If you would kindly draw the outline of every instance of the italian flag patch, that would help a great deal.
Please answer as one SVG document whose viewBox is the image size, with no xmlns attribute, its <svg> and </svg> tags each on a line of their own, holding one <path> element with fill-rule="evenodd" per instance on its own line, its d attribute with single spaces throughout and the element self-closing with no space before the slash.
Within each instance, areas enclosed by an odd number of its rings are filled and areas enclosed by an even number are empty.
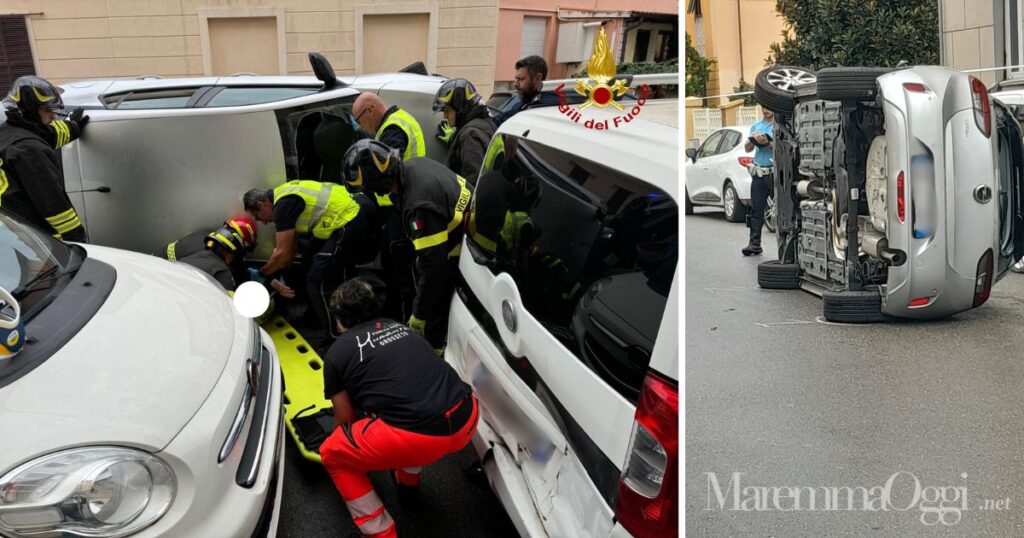
<svg viewBox="0 0 1024 538">
<path fill-rule="evenodd" d="M 414 232 L 418 232 L 424 229 L 425 226 L 422 220 L 414 219 L 409 222 L 410 229 Z"/>
</svg>

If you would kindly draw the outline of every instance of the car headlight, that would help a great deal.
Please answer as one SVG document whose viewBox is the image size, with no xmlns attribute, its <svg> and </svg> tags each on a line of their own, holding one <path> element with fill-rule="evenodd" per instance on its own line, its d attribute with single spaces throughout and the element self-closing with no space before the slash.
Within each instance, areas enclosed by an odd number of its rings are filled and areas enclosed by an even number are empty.
<svg viewBox="0 0 1024 538">
<path fill-rule="evenodd" d="M 72 449 L 45 456 L 24 464 L 0 477 L 0 532 L 18 537 L 24 537 L 62 533 L 89 537 L 96 536 L 119 537 L 135 532 L 153 523 L 163 515 L 172 503 L 176 490 L 175 476 L 168 465 L 153 455 L 138 450 L 115 447 L 93 447 Z"/>
</svg>

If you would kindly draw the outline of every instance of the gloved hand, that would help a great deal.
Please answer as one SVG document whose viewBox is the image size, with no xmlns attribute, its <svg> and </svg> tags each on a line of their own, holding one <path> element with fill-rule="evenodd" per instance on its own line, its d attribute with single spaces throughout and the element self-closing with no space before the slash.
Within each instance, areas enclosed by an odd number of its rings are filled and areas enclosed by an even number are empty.
<svg viewBox="0 0 1024 538">
<path fill-rule="evenodd" d="M 83 108 L 76 108 L 69 114 L 68 119 L 75 122 L 79 128 L 79 137 L 84 131 L 85 127 L 89 121 L 90 117 L 84 114 Z"/>
<path fill-rule="evenodd" d="M 456 129 L 450 125 L 448 121 L 445 120 L 438 124 L 437 135 L 436 135 L 439 140 L 448 145 L 455 133 Z"/>
<path fill-rule="evenodd" d="M 358 132 L 361 128 L 357 121 L 356 120 L 355 116 L 351 114 L 348 114 L 348 116 L 349 122 L 354 131 Z"/>
<path fill-rule="evenodd" d="M 426 322 L 423 320 L 418 318 L 414 315 L 412 315 L 409 320 L 407 324 L 412 330 L 421 335 L 424 335 Z"/>
<path fill-rule="evenodd" d="M 247 270 L 251 281 L 262 283 L 265 281 L 265 278 L 260 274 L 258 269 L 250 266 Z"/>
</svg>

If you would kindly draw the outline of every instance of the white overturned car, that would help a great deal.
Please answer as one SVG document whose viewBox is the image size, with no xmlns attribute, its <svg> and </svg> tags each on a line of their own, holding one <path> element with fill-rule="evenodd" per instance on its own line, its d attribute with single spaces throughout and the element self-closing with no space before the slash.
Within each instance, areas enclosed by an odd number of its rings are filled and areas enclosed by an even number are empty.
<svg viewBox="0 0 1024 538">
<path fill-rule="evenodd" d="M 221 287 L 200 271 L 139 254 L 96 246 L 66 245 L 0 211 L 0 285 L 19 298 L 29 342 L 20 355 L 0 362 L 0 535 L 15 538 L 34 536 L 155 536 L 212 537 L 276 535 L 283 467 L 281 393 L 282 383 L 275 349 L 268 336 L 251 321 L 237 315 Z"/>
</svg>

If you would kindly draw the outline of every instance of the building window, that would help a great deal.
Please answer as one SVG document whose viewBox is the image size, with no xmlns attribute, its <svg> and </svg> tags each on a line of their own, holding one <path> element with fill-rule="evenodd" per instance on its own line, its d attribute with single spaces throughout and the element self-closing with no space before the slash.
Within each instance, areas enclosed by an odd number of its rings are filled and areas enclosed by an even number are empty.
<svg viewBox="0 0 1024 538">
<path fill-rule="evenodd" d="M 1006 52 L 1005 61 L 1008 66 L 1020 66 L 1024 57 L 1024 28 L 1022 28 L 1022 16 L 1018 0 L 1005 0 L 1004 8 L 1005 18 L 1005 48 Z M 1014 67 L 1007 70 L 1007 78 L 1019 78 L 1024 77 L 1024 68 Z"/>
<path fill-rule="evenodd" d="M 6 92 L 17 78 L 27 75 L 36 75 L 25 16 L 6 16 L 0 17 L 0 91 Z"/>
<path fill-rule="evenodd" d="M 651 31 L 647 30 L 637 30 L 633 59 L 634 62 L 643 62 L 647 61 L 649 44 L 650 44 Z"/>
<path fill-rule="evenodd" d="M 655 56 L 654 61 L 661 62 L 674 58 L 678 58 L 678 40 L 675 32 L 663 31 L 659 33 L 661 39 L 659 49 Z"/>
<path fill-rule="evenodd" d="M 545 41 L 548 19 L 547 17 L 533 17 L 527 16 L 523 18 L 521 41 L 521 58 L 532 55 L 544 56 Z"/>
</svg>

